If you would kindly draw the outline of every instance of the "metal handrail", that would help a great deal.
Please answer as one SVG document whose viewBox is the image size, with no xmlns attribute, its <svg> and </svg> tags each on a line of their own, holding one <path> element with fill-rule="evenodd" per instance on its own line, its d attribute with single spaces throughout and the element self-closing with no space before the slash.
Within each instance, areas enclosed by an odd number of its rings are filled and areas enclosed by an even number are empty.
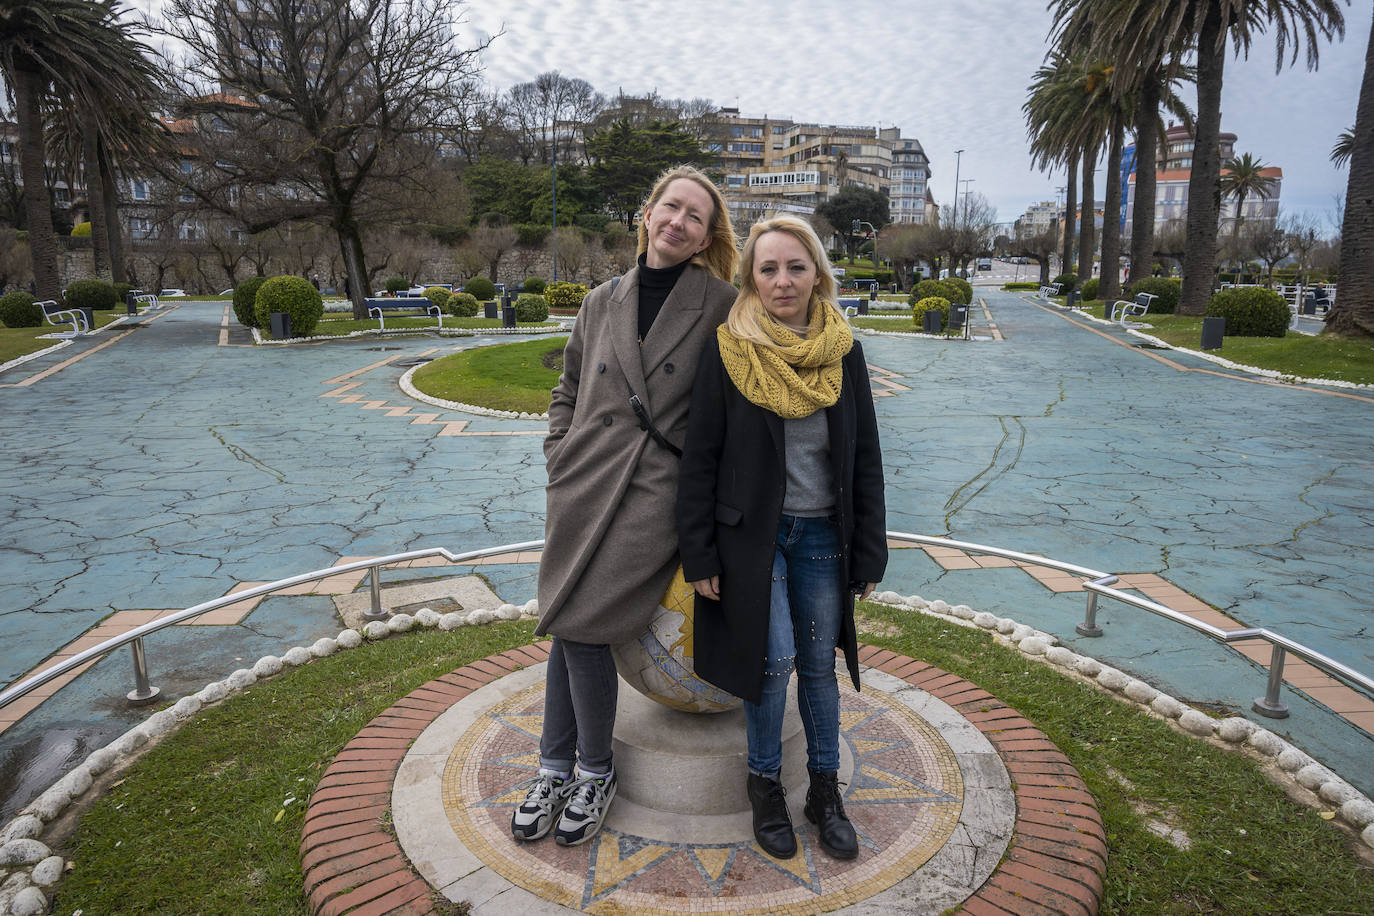
<svg viewBox="0 0 1374 916">
<path fill-rule="evenodd" d="M 941 537 L 887 531 L 888 539 L 1000 557 L 1062 571 L 1086 580 L 1082 585 L 1087 592 L 1085 620 L 1074 628 L 1081 636 L 1100 637 L 1105 633 L 1095 622 L 1099 594 L 1182 624 L 1223 644 L 1246 639 L 1262 639 L 1273 647 L 1265 696 L 1254 699 L 1252 710 L 1270 718 L 1287 718 L 1288 708 L 1279 698 L 1286 655 L 1291 652 L 1328 674 L 1374 696 L 1374 678 L 1262 626 L 1226 631 L 1161 604 L 1114 588 L 1119 576 L 1038 555 Z M 370 570 L 371 605 L 364 618 L 382 619 L 388 616 L 380 601 L 380 567 L 438 555 L 455 564 L 498 554 L 543 549 L 543 539 L 458 553 L 442 548 L 429 548 L 356 561 L 271 582 L 196 605 L 111 638 L 0 692 L 0 709 L 49 682 L 128 643 L 132 649 L 136 688 L 126 696 L 131 704 L 142 705 L 155 701 L 161 691 L 149 685 L 143 636 L 219 608 L 300 584 L 363 569 Z"/>
<path fill-rule="evenodd" d="M 296 585 L 368 568 L 371 575 L 371 608 L 364 616 L 371 619 L 384 619 L 387 615 L 380 602 L 380 567 L 433 556 L 441 556 L 454 563 L 505 553 L 541 549 L 544 543 L 542 539 L 454 554 L 446 548 L 429 548 L 356 561 L 306 573 L 254 587 L 190 607 L 113 637 L 0 692 L 0 709 L 37 688 L 126 644 L 131 644 L 135 673 L 135 690 L 126 695 L 131 704 L 144 705 L 155 701 L 161 691 L 149 685 L 142 637 L 168 627 L 220 608 Z"/>
<path fill-rule="evenodd" d="M 1279 699 L 1286 655 L 1291 652 L 1331 676 L 1374 696 L 1374 679 L 1326 655 L 1263 627 L 1223 630 L 1159 603 L 1112 588 L 1120 579 L 1114 575 L 1036 555 L 944 538 L 888 531 L 887 538 L 934 546 L 955 548 L 968 552 L 997 556 L 1068 572 L 1086 579 L 1082 586 L 1088 592 L 1085 620 L 1075 627 L 1076 632 L 1086 637 L 1101 637 L 1105 632 L 1096 624 L 1097 596 L 1103 595 L 1184 625 L 1224 644 L 1247 639 L 1260 639 L 1271 644 L 1271 659 L 1265 696 L 1254 699 L 1251 707 L 1256 713 L 1272 718 L 1286 718 L 1289 713 L 1288 707 Z"/>
</svg>

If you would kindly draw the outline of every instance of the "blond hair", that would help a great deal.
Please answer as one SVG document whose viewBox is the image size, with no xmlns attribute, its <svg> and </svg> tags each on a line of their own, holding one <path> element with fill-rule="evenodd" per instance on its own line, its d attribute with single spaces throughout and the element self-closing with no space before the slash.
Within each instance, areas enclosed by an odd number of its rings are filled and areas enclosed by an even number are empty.
<svg viewBox="0 0 1374 916">
<path fill-rule="evenodd" d="M 781 216 L 755 223 L 751 228 L 740 261 L 741 281 L 740 292 L 727 317 L 726 328 L 735 337 L 775 350 L 781 346 L 766 332 L 765 325 L 777 323 L 764 306 L 753 276 L 755 251 L 758 239 L 769 232 L 783 232 L 797 239 L 807 251 L 817 270 L 817 281 L 808 303 L 807 320 L 814 320 L 814 308 L 831 308 L 841 321 L 845 320 L 837 301 L 837 287 L 830 262 L 823 245 L 812 226 L 806 221 L 790 216 Z"/>
<path fill-rule="evenodd" d="M 738 242 L 732 226 L 724 198 L 714 183 L 702 172 L 692 166 L 682 165 L 665 171 L 658 178 L 643 208 L 646 213 L 658 202 L 673 181 L 683 179 L 693 181 L 707 192 L 713 202 L 713 211 L 708 228 L 711 241 L 707 247 L 694 255 L 690 260 L 725 282 L 732 282 L 739 261 Z M 644 254 L 648 248 L 647 220 L 641 219 L 638 228 L 638 243 L 637 254 Z"/>
</svg>

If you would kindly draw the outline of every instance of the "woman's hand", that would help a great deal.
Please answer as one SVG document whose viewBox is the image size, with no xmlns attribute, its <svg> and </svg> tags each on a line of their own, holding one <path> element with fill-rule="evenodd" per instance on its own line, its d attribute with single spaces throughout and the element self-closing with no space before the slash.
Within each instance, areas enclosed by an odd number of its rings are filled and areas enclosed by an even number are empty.
<svg viewBox="0 0 1374 916">
<path fill-rule="evenodd" d="M 865 600 L 872 594 L 875 588 L 875 583 L 859 583 L 856 592 L 858 600 Z"/>
<path fill-rule="evenodd" d="M 707 579 L 698 580 L 691 583 L 697 594 L 710 599 L 720 601 L 719 584 L 719 576 L 713 576 Z"/>
</svg>

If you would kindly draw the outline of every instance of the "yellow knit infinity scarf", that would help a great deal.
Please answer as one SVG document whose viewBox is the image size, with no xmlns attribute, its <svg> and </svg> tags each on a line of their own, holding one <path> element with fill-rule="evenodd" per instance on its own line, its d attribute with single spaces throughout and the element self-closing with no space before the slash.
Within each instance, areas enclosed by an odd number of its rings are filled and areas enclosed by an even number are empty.
<svg viewBox="0 0 1374 916">
<path fill-rule="evenodd" d="M 796 419 L 808 416 L 818 409 L 829 407 L 837 401 L 842 385 L 841 360 L 853 346 L 852 331 L 833 308 L 818 302 L 813 305 L 808 337 L 803 338 L 781 324 L 765 316 L 760 325 L 779 348 L 768 347 L 733 335 L 725 324 L 718 327 L 717 334 L 722 362 L 733 383 L 749 401 L 773 412 L 785 419 Z"/>
</svg>

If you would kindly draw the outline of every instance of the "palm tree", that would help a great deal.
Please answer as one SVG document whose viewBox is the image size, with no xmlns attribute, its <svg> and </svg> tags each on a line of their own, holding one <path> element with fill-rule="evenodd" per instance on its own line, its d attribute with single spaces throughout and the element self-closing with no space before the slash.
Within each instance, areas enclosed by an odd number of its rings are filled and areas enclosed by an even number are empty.
<svg viewBox="0 0 1374 916">
<path fill-rule="evenodd" d="M 146 112 L 146 105 L 153 97 L 155 68 L 143 55 L 147 49 L 132 38 L 129 27 L 119 21 L 124 11 L 117 0 L 8 0 L 0 9 L 0 64 L 14 92 L 30 252 L 36 289 L 41 298 L 60 299 L 62 288 L 57 249 L 46 190 L 44 126 L 40 108 L 45 98 L 61 98 L 65 105 L 74 106 L 84 133 L 110 141 L 118 135 L 109 126 L 112 112 L 134 110 Z M 106 200 L 98 161 L 86 163 L 87 190 Z M 93 234 L 107 230 L 93 218 Z M 89 146 L 99 152 L 99 140 Z"/>
<path fill-rule="evenodd" d="M 1067 169 L 1065 216 L 1062 240 L 1062 272 L 1069 272 L 1073 261 L 1078 164 L 1091 134 L 1085 127 L 1084 65 L 1057 48 L 1051 51 L 1032 79 L 1027 100 L 1022 107 L 1027 121 L 1033 163 L 1042 171 L 1063 164 Z"/>
<path fill-rule="evenodd" d="M 1331 161 L 1338 167 L 1344 166 L 1351 157 L 1354 145 L 1354 131 L 1352 127 L 1339 134 L 1337 143 L 1333 146 L 1330 156 Z"/>
<path fill-rule="evenodd" d="M 1326 326 L 1329 332 L 1374 337 L 1374 23 L 1372 26 L 1357 107 L 1356 121 L 1351 133 L 1349 172 L 1341 239 L 1339 292 Z"/>
<path fill-rule="evenodd" d="M 1233 225 L 1233 239 L 1238 239 L 1246 199 L 1252 195 L 1267 200 L 1271 195 L 1279 179 L 1262 174 L 1266 166 L 1248 152 L 1240 157 L 1233 158 L 1227 162 L 1220 181 L 1221 195 L 1223 199 L 1230 197 L 1236 198 L 1236 213 Z"/>
<path fill-rule="evenodd" d="M 1344 22 L 1340 0 L 1059 0 L 1062 11 L 1091 20 L 1095 51 L 1117 64 L 1118 72 L 1129 69 L 1141 71 L 1164 65 L 1171 77 L 1188 49 L 1196 52 L 1198 97 L 1195 143 L 1188 197 L 1187 234 L 1182 295 L 1178 308 L 1179 314 L 1202 315 L 1210 298 L 1215 271 L 1218 218 L 1220 206 L 1220 100 L 1228 42 L 1238 53 L 1247 54 L 1253 37 L 1273 27 L 1277 48 L 1276 68 L 1282 70 L 1287 49 L 1291 48 L 1290 64 L 1295 62 L 1301 41 L 1305 38 L 1307 67 L 1314 70 L 1318 62 L 1318 38 L 1344 37 Z"/>
</svg>

